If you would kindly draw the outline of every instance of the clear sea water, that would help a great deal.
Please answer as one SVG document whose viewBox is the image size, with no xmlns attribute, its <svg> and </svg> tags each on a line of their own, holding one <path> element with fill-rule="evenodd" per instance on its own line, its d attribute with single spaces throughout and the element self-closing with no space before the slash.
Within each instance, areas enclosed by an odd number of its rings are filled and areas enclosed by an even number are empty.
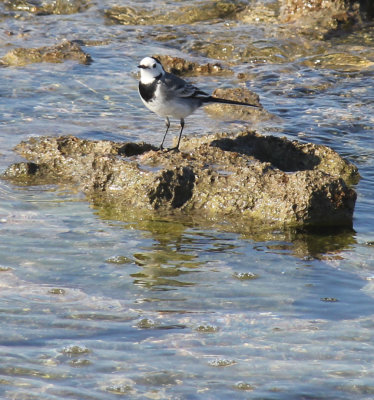
<svg viewBox="0 0 374 400">
<path fill-rule="evenodd" d="M 374 89 L 374 28 L 368 28 L 325 40 L 289 34 L 282 27 L 261 20 L 249 22 L 217 19 L 177 26 L 112 24 L 104 15 L 104 10 L 116 4 L 164 10 L 202 3 L 182 1 L 95 1 L 84 11 L 69 15 L 35 15 L 24 12 L 10 13 L 2 1 L 0 5 L 0 57 L 14 47 L 39 47 L 67 40 L 99 41 L 95 45 L 82 47 L 94 60 L 87 66 L 70 61 L 59 64 L 40 63 L 21 67 L 0 67 L 0 172 L 21 159 L 12 149 L 19 142 L 34 136 L 71 134 L 90 139 L 143 140 L 159 144 L 164 122 L 144 109 L 137 93 L 136 65 L 145 55 L 168 54 L 203 62 L 231 62 L 235 75 L 191 77 L 192 81 L 209 92 L 218 87 L 244 86 L 258 93 L 265 108 L 276 117 L 252 125 L 258 132 L 328 145 L 357 165 L 362 178 L 355 188 L 358 194 L 352 230 L 309 234 L 282 231 L 245 233 L 204 226 L 187 221 L 122 216 L 92 206 L 83 195 L 67 187 L 45 186 L 19 187 L 0 180 L 0 399 L 8 399 L 204 399 L 374 399 Z M 199 134 L 240 129 L 249 122 L 212 120 L 202 110 L 187 119 L 186 134 Z M 226 36 L 228 41 L 245 36 L 251 54 L 234 50 L 226 59 L 221 51 L 216 57 L 202 47 L 201 42 L 221 48 Z M 275 10 L 270 1 L 253 3 L 253 7 Z M 237 80 L 237 72 L 249 74 L 247 80 Z"/>
</svg>

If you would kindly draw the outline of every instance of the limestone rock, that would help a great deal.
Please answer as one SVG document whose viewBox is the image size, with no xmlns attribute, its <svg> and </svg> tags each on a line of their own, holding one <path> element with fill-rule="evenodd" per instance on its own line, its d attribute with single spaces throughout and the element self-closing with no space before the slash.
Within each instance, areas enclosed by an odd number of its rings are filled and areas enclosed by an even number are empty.
<svg viewBox="0 0 374 400">
<path fill-rule="evenodd" d="M 90 0 L 56 0 L 52 1 L 30 0 L 5 0 L 4 2 L 7 9 L 13 11 L 22 12 L 26 12 L 38 15 L 61 14 L 72 14 L 84 11 L 89 7 Z"/>
<path fill-rule="evenodd" d="M 16 151 L 30 161 L 9 166 L 3 177 L 19 184 L 60 183 L 71 183 L 86 193 L 90 199 L 97 199 L 119 209 L 134 209 L 152 213 L 195 216 L 213 220 L 240 221 L 247 224 L 256 223 L 272 226 L 351 226 L 356 194 L 345 182 L 356 182 L 359 178 L 357 168 L 340 157 L 337 153 L 325 146 L 292 142 L 284 138 L 267 137 L 246 131 L 233 138 L 226 134 L 206 136 L 202 138 L 183 138 L 181 153 L 157 151 L 151 145 L 143 143 L 118 143 L 107 141 L 89 141 L 70 136 L 33 138 L 18 145 Z"/>
<path fill-rule="evenodd" d="M 284 22 L 291 22 L 300 27 L 321 32 L 321 34 L 326 34 L 331 33 L 340 28 L 349 29 L 355 25 L 359 26 L 365 21 L 372 19 L 374 16 L 374 4 L 372 0 L 280 0 L 280 19 Z"/>
<path fill-rule="evenodd" d="M 22 66 L 34 63 L 46 62 L 55 63 L 60 63 L 66 60 L 75 60 L 83 64 L 89 64 L 92 60 L 90 56 L 82 50 L 80 46 L 77 43 L 69 41 L 65 41 L 54 46 L 37 48 L 17 48 L 9 51 L 0 61 L 3 66 Z"/>
<path fill-rule="evenodd" d="M 244 9 L 244 3 L 238 1 L 220 0 L 218 1 L 202 1 L 196 4 L 182 6 L 177 9 L 171 9 L 168 11 L 147 7 L 114 6 L 105 11 L 105 16 L 114 22 L 125 25 L 152 25 L 156 24 L 167 25 L 172 25 L 189 24 L 216 19 L 227 19 L 235 17 L 235 15 Z"/>
<path fill-rule="evenodd" d="M 193 61 L 189 61 L 179 57 L 174 57 L 167 55 L 153 55 L 160 61 L 167 72 L 170 72 L 176 75 L 228 75 L 233 74 L 233 71 L 219 63 L 214 63 L 200 64 Z"/>
</svg>

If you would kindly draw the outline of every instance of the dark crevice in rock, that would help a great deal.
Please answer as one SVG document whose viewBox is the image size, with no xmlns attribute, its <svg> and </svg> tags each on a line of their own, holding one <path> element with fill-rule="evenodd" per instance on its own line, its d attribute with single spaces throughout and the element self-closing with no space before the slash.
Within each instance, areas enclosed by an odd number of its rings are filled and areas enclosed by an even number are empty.
<svg viewBox="0 0 374 400">
<path fill-rule="evenodd" d="M 126 143 L 118 149 L 118 154 L 121 155 L 129 157 L 142 154 L 151 150 L 157 150 L 157 148 L 156 147 L 146 143 L 137 143 L 129 142 L 127 143 Z"/>
<path fill-rule="evenodd" d="M 172 170 L 163 171 L 161 175 L 158 179 L 158 185 L 149 192 L 149 198 L 151 203 L 155 209 L 159 209 L 166 203 L 170 203 L 171 208 L 181 208 L 192 196 L 195 179 L 195 175 L 192 169 L 187 167 L 183 167 Z"/>
</svg>

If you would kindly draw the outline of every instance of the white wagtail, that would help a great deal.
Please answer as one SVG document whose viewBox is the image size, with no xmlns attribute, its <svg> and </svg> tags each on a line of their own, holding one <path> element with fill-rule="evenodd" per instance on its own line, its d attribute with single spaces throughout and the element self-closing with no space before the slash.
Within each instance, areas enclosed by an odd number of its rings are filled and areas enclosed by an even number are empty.
<svg viewBox="0 0 374 400">
<path fill-rule="evenodd" d="M 257 107 L 257 105 L 236 101 L 213 97 L 182 79 L 172 74 L 165 71 L 160 61 L 152 57 L 146 57 L 141 60 L 139 67 L 141 74 L 139 85 L 139 94 L 145 106 L 158 115 L 165 118 L 166 126 L 166 131 L 160 146 L 161 151 L 163 149 L 163 145 L 170 126 L 169 118 L 173 118 L 180 119 L 180 131 L 177 146 L 170 150 L 178 150 L 184 126 L 184 119 L 191 114 L 198 108 L 207 103 L 221 103 L 235 105 Z"/>
</svg>

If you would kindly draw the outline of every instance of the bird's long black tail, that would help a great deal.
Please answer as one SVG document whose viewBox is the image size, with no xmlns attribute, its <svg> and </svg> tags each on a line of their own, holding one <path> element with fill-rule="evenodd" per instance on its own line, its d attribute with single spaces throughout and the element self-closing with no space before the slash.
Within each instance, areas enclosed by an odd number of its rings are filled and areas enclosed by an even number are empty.
<svg viewBox="0 0 374 400">
<path fill-rule="evenodd" d="M 210 97 L 203 98 L 201 99 L 203 103 L 220 103 L 224 104 L 237 105 L 254 107 L 258 108 L 262 106 L 258 105 L 252 104 L 249 103 L 231 100 L 224 99 L 220 98 L 212 97 L 214 96 L 208 96 Z"/>
</svg>

